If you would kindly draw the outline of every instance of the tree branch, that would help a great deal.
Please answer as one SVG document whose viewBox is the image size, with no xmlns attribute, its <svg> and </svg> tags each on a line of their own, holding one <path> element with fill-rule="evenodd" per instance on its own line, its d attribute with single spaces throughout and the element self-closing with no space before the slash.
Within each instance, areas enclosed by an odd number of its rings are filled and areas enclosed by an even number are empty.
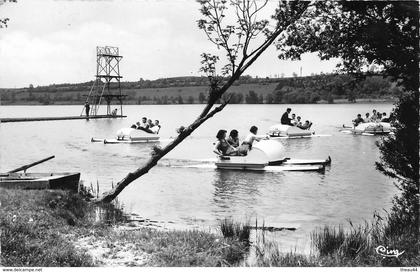
<svg viewBox="0 0 420 272">
<path fill-rule="evenodd" d="M 197 118 L 191 125 L 184 130 L 170 143 L 162 149 L 154 154 L 152 156 L 145 164 L 133 172 L 131 172 L 125 177 L 111 190 L 105 193 L 99 198 L 93 201 L 96 202 L 110 202 L 127 186 L 132 182 L 145 174 L 149 172 L 149 170 L 155 166 L 159 160 L 172 150 L 186 138 L 196 129 L 202 124 L 206 121 L 212 117 L 217 113 L 223 110 L 225 106 L 229 103 L 229 99 L 219 106 L 215 108 L 210 112 L 206 116 Z"/>
</svg>

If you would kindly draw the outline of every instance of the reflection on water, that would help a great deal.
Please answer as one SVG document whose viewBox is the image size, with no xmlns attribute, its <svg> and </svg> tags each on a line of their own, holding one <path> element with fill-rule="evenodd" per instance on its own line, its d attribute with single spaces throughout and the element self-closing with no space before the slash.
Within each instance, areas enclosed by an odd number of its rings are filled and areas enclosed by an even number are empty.
<svg viewBox="0 0 420 272">
<path fill-rule="evenodd" d="M 217 170 L 214 176 L 214 186 L 213 201 L 219 212 L 224 212 L 225 214 L 229 214 L 229 212 L 234 212 L 237 208 L 237 206 L 244 207 L 247 209 L 252 208 L 252 206 L 257 200 L 261 196 L 256 179 L 261 179 L 264 174 L 260 173 Z"/>
<path fill-rule="evenodd" d="M 266 173 L 173 167 L 188 164 L 197 164 L 197 160 L 215 159 L 212 151 L 216 132 L 220 129 L 237 129 L 243 138 L 251 125 L 258 125 L 260 134 L 264 132 L 279 119 L 287 105 L 230 105 L 222 112 L 209 120 L 169 154 L 146 175 L 129 185 L 118 198 L 128 210 L 144 217 L 165 222 L 174 221 L 173 227 L 186 228 L 216 226 L 218 220 L 230 217 L 243 221 L 248 218 L 275 227 L 297 227 L 296 231 L 278 235 L 284 245 L 306 251 L 309 234 L 315 226 L 345 224 L 349 217 L 356 223 L 371 218 L 373 211 L 389 207 L 395 190 L 391 181 L 375 170 L 374 166 L 379 157 L 378 149 L 375 145 L 376 137 L 356 136 L 340 133 L 337 128 L 353 119 L 356 113 L 371 112 L 372 105 L 292 105 L 292 111 L 312 121 L 316 134 L 331 134 L 331 137 L 292 140 L 278 139 L 284 146 L 284 156 L 294 158 L 326 159 L 329 154 L 332 158 L 332 166 L 323 173 L 292 172 Z M 130 126 L 142 115 L 161 120 L 161 137 L 167 139 L 176 135 L 175 129 L 192 121 L 201 110 L 202 105 L 132 106 L 125 107 L 126 119 L 102 120 L 84 120 L 14 123 L 0 124 L 0 173 L 55 154 L 55 159 L 31 168 L 33 172 L 47 172 L 79 171 L 88 184 L 98 182 L 102 191 L 108 190 L 128 173 L 140 167 L 149 157 L 153 144 L 137 144 L 107 145 L 89 142 L 92 137 L 113 138 L 118 129 Z M 78 115 L 81 111 L 79 106 L 0 106 L 1 117 Z M 393 105 L 374 105 L 377 110 L 389 112 Z"/>
</svg>

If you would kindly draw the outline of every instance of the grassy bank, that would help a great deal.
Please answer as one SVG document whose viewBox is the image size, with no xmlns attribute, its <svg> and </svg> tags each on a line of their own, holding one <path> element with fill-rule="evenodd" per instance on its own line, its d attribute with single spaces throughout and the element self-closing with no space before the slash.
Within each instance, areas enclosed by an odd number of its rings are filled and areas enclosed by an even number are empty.
<svg viewBox="0 0 420 272">
<path fill-rule="evenodd" d="M 223 238 L 223 236 L 199 231 L 162 231 L 157 229 L 143 228 L 128 228 L 118 227 L 112 223 L 122 220 L 121 211 L 112 206 L 100 207 L 85 201 L 78 195 L 62 191 L 29 191 L 0 189 L 1 262 L 1 266 L 33 266 L 44 267 L 55 266 L 59 267 L 66 266 L 230 266 L 237 265 L 242 260 L 248 246 L 234 237 Z"/>
<path fill-rule="evenodd" d="M 89 207 L 76 195 L 70 195 L 64 192 L 56 191 L 29 191 L 0 189 L 0 193 L 1 211 L 0 215 L 1 237 L 1 266 L 93 266 L 94 264 L 90 256 L 83 251 L 76 250 L 72 243 L 68 241 L 65 234 L 74 233 L 92 225 L 90 220 Z"/>
<path fill-rule="evenodd" d="M 309 255 L 302 255 L 295 252 L 282 253 L 277 243 L 266 239 L 264 230 L 252 232 L 249 223 L 240 224 L 229 220 L 221 220 L 218 234 L 202 231 L 166 231 L 154 228 L 132 227 L 123 223 L 125 218 L 120 210 L 111 205 L 98 206 L 84 200 L 78 195 L 62 191 L 29 191 L 0 189 L 1 266 L 36 266 L 40 267 L 57 266 L 214 266 L 403 266 L 420 266 L 418 229 L 405 229 L 399 224 L 401 220 L 393 215 L 383 218 L 376 215 L 372 223 L 361 225 L 350 224 L 348 228 L 327 226 L 314 230 L 311 236 L 313 252 Z M 375 251 L 379 245 L 405 252 L 398 257 L 382 257 Z M 250 242 L 250 235 L 255 235 L 255 241 Z"/>
</svg>

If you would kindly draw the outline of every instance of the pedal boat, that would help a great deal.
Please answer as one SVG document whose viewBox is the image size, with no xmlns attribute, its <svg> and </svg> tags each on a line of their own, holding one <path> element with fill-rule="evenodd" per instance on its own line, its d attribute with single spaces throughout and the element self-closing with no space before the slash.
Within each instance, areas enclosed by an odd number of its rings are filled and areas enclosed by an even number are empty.
<svg viewBox="0 0 420 272">
<path fill-rule="evenodd" d="M 360 123 L 358 126 L 354 127 L 346 126 L 342 126 L 347 129 L 341 130 L 341 132 L 345 133 L 370 136 L 375 135 L 386 135 L 392 133 L 394 128 L 389 124 L 391 123 L 383 122 L 370 122 L 366 123 Z"/>
<path fill-rule="evenodd" d="M 309 129 L 305 130 L 295 126 L 286 125 L 282 124 L 278 124 L 271 126 L 269 129 L 268 135 L 273 138 L 309 138 L 314 136 L 315 132 Z"/>
<path fill-rule="evenodd" d="M 126 144 L 143 143 L 155 142 L 159 141 L 160 137 L 156 134 L 150 133 L 148 133 L 142 130 L 130 128 L 123 128 L 119 130 L 118 129 L 116 139 L 107 139 L 95 138 L 91 138 L 91 142 L 102 142 L 105 144 L 118 144 L 122 143 Z"/>
<path fill-rule="evenodd" d="M 285 158 L 283 154 L 284 147 L 280 142 L 273 140 L 260 140 L 262 141 L 256 142 L 246 156 L 221 156 L 215 163 L 217 169 L 234 170 L 268 171 L 325 171 L 325 166 L 331 164 L 331 158 L 325 159 L 326 160 L 318 159 L 307 160 L 303 159 L 295 159 Z"/>
</svg>

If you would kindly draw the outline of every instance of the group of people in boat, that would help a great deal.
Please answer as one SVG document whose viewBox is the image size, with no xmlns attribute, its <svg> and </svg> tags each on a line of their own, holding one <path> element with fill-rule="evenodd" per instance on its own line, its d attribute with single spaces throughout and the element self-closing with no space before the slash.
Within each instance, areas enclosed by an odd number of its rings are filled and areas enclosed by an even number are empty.
<svg viewBox="0 0 420 272">
<path fill-rule="evenodd" d="M 217 141 L 215 145 L 214 152 L 220 156 L 246 156 L 252 148 L 254 141 L 259 141 L 262 139 L 268 139 L 268 136 L 257 136 L 258 130 L 257 126 L 252 126 L 249 131 L 249 134 L 245 138 L 242 143 L 240 143 L 239 136 L 239 132 L 235 129 L 231 130 L 227 139 L 226 140 L 227 131 L 222 129 L 218 131 L 217 136 L 216 134 Z"/>
<path fill-rule="evenodd" d="M 291 116 L 291 119 L 289 116 L 291 112 L 291 108 L 287 108 L 286 112 L 282 115 L 281 120 L 281 124 L 292 126 L 295 126 L 301 129 L 306 130 L 310 129 L 310 128 L 312 124 L 313 123 L 308 120 L 307 120 L 304 122 L 300 121 L 302 120 L 300 116 L 297 116 L 297 118 L 295 113 L 294 112 Z"/>
<path fill-rule="evenodd" d="M 386 122 L 388 123 L 392 121 L 393 119 L 393 114 L 391 113 L 388 118 L 386 112 L 381 113 L 376 111 L 374 108 L 371 115 L 368 111 L 365 115 L 365 118 L 362 118 L 361 113 L 357 114 L 357 118 L 352 121 L 354 126 L 356 127 L 357 126 L 361 123 L 380 122 Z"/>
<path fill-rule="evenodd" d="M 148 133 L 158 134 L 160 130 L 161 126 L 159 123 L 159 120 L 155 120 L 154 124 L 152 120 L 145 117 L 143 117 L 141 121 L 142 122 L 136 122 L 138 123 L 132 125 L 131 128 L 135 129 L 142 130 Z"/>
</svg>

